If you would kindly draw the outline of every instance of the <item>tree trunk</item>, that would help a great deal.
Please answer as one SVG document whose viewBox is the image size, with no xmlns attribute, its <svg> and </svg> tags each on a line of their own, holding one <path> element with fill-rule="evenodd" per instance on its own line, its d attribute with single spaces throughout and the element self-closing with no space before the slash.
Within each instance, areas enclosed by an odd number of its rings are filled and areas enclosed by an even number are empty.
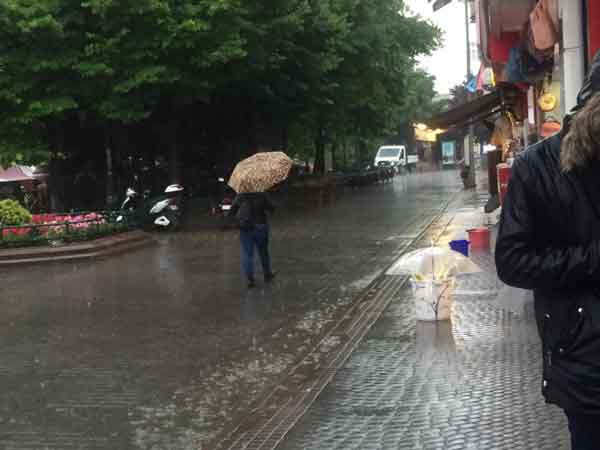
<svg viewBox="0 0 600 450">
<path fill-rule="evenodd" d="M 116 138 L 112 149 L 113 151 L 113 160 L 114 164 L 113 168 L 114 176 L 114 186 L 113 184 L 115 198 L 118 202 L 121 194 L 124 189 L 123 183 L 126 181 L 123 178 L 123 160 L 122 149 L 128 147 L 124 145 L 124 136 L 125 134 L 121 126 L 118 133 L 118 139 Z"/>
<path fill-rule="evenodd" d="M 359 155 L 358 156 L 359 161 L 361 165 L 363 165 L 367 163 L 367 159 L 366 154 L 367 156 L 367 150 L 366 145 L 363 139 L 359 139 L 358 148 Z"/>
<path fill-rule="evenodd" d="M 170 143 L 168 156 L 169 160 L 169 177 L 170 183 L 178 184 L 182 182 L 181 177 L 179 159 L 179 150 L 176 142 L 174 141 Z"/>
<path fill-rule="evenodd" d="M 49 165 L 48 193 L 49 199 L 49 207 L 51 212 L 57 212 L 63 208 L 62 189 L 62 184 L 59 171 L 59 162 L 58 158 L 60 154 L 64 154 L 64 136 L 60 124 L 58 124 L 56 132 L 55 143 L 50 156 Z"/>
<path fill-rule="evenodd" d="M 105 149 L 106 171 L 106 197 L 105 199 L 106 205 L 109 209 L 114 205 L 115 201 L 114 171 L 113 170 L 113 153 L 111 147 L 112 142 L 111 141 L 110 132 L 107 132 L 105 139 Z"/>
<path fill-rule="evenodd" d="M 282 125 L 281 130 L 281 139 L 282 143 L 283 151 L 287 153 L 289 145 L 289 141 L 288 130 L 287 125 Z"/>
<path fill-rule="evenodd" d="M 247 148 L 242 156 L 242 158 L 248 157 L 257 152 L 260 144 L 259 140 L 258 131 L 258 125 L 259 119 L 255 110 L 254 104 L 253 103 L 248 107 L 252 108 L 248 111 L 248 137 Z"/>
<path fill-rule="evenodd" d="M 326 143 L 324 126 L 320 125 L 317 131 L 317 136 L 315 140 L 315 157 L 313 173 L 318 174 L 324 174 L 325 168 L 325 147 Z"/>
<path fill-rule="evenodd" d="M 50 157 L 49 166 L 48 192 L 49 196 L 49 207 L 51 212 L 57 212 L 60 208 L 59 182 L 58 167 L 56 153 L 53 152 Z"/>
<path fill-rule="evenodd" d="M 168 183 L 173 184 L 182 184 L 180 166 L 180 157 L 178 137 L 180 130 L 179 124 L 175 122 L 171 122 L 164 131 L 166 132 L 162 139 L 167 142 L 168 153 L 167 155 L 168 167 L 168 173 L 166 174 L 168 178 Z"/>
<path fill-rule="evenodd" d="M 333 171 L 337 170 L 338 165 L 337 164 L 337 156 L 338 144 L 336 140 L 331 146 L 331 160 L 332 166 L 331 168 Z"/>
</svg>

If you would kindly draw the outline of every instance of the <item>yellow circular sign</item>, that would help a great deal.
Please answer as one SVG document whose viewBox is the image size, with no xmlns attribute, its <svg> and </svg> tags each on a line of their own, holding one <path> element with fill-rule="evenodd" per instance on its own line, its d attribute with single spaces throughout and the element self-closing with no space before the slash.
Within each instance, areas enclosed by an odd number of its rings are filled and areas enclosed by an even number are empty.
<svg viewBox="0 0 600 450">
<path fill-rule="evenodd" d="M 556 98 L 553 94 L 549 93 L 544 93 L 540 98 L 538 103 L 540 108 L 543 112 L 549 112 L 553 111 L 556 107 L 557 103 L 557 99 Z"/>
</svg>

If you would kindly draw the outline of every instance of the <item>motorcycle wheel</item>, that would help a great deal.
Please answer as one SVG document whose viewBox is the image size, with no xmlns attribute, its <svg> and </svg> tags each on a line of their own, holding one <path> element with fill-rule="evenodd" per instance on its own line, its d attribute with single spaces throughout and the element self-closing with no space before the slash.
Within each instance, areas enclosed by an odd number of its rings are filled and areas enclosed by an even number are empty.
<svg viewBox="0 0 600 450">
<path fill-rule="evenodd" d="M 170 221 L 169 225 L 165 226 L 161 226 L 154 224 L 153 223 L 154 228 L 162 231 L 169 232 L 176 231 L 180 228 L 181 224 L 180 218 L 176 215 L 174 214 L 165 214 L 165 217 Z"/>
</svg>

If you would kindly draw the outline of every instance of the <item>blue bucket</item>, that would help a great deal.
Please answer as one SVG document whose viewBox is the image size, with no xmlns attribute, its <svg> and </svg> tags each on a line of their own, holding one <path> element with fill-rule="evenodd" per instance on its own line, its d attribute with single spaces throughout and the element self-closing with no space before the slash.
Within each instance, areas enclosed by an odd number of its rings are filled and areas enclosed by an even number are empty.
<svg viewBox="0 0 600 450">
<path fill-rule="evenodd" d="M 469 256 L 469 248 L 470 242 L 467 240 L 454 240 L 449 243 L 451 249 L 462 254 L 467 257 Z"/>
</svg>

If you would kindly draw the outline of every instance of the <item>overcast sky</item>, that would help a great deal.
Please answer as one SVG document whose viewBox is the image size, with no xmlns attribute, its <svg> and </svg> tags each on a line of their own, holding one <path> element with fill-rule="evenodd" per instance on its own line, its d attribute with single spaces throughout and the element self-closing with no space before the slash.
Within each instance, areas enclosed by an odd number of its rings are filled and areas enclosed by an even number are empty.
<svg viewBox="0 0 600 450">
<path fill-rule="evenodd" d="M 449 93 L 449 89 L 464 81 L 466 74 L 466 55 L 464 3 L 456 0 L 434 13 L 432 9 L 432 4 L 425 0 L 406 0 L 409 7 L 413 12 L 431 20 L 435 24 L 444 31 L 444 43 L 442 48 L 429 57 L 422 58 L 420 62 L 422 67 L 436 77 L 436 90 L 441 94 Z M 474 24 L 471 28 L 471 41 L 476 42 Z M 473 72 L 478 72 L 478 62 L 474 61 L 473 66 Z"/>
</svg>

